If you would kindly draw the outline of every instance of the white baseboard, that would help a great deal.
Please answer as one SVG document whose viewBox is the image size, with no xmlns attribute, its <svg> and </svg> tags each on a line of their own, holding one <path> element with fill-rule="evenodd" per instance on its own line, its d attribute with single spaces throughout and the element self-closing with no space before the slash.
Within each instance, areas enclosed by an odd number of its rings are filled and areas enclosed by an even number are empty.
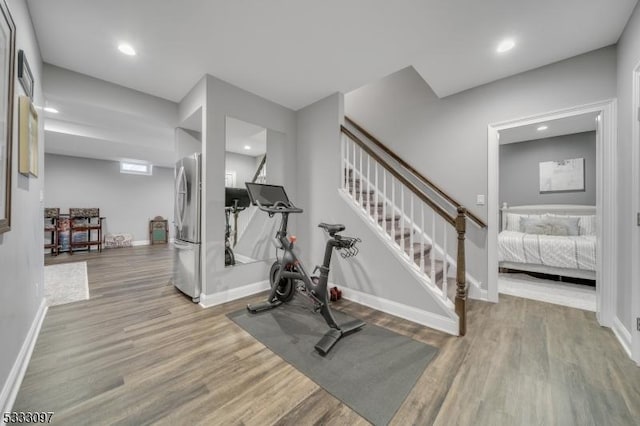
<svg viewBox="0 0 640 426">
<path fill-rule="evenodd" d="M 468 294 L 469 298 L 476 300 L 487 301 L 485 302 L 490 302 L 488 295 L 488 290 L 481 288 L 481 283 L 474 281 L 469 282 L 468 290 Z M 466 279 L 469 279 L 468 275 Z"/>
<path fill-rule="evenodd" d="M 0 394 L 0 413 L 10 412 L 11 411 L 26 371 L 36 342 L 44 319 L 48 308 L 43 298 L 25 339 L 7 379 Z M 4 425 L 4 423 L 0 418 L 0 424 Z"/>
<path fill-rule="evenodd" d="M 256 262 L 257 260 L 250 257 L 235 253 L 234 256 L 237 263 L 245 264 L 248 263 Z"/>
<path fill-rule="evenodd" d="M 434 314 L 420 309 L 393 301 L 368 294 L 342 286 L 343 298 L 369 307 L 425 326 L 457 336 L 459 330 L 458 323 L 458 319 L 451 318 Z"/>
<path fill-rule="evenodd" d="M 632 345 L 632 338 L 631 334 L 617 317 L 614 317 L 612 329 L 615 335 L 628 356 L 632 359 L 632 353 L 631 349 Z"/>
<path fill-rule="evenodd" d="M 209 295 L 205 294 L 200 294 L 200 306 L 204 308 L 208 308 L 235 300 L 261 292 L 270 289 L 270 284 L 268 280 L 259 282 L 236 288 L 229 289 Z"/>
<path fill-rule="evenodd" d="M 151 245 L 151 241 L 149 240 L 137 240 L 131 242 L 131 246 L 140 246 Z M 170 238 L 168 241 L 168 243 L 173 243 L 175 240 L 175 238 Z M 103 247 L 106 248 L 121 248 L 119 247 Z"/>
</svg>

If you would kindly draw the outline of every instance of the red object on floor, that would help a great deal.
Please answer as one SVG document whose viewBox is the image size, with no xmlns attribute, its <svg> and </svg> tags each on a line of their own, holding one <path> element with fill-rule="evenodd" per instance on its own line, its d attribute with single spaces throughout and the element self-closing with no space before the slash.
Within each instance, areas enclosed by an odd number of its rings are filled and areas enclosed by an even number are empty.
<svg viewBox="0 0 640 426">
<path fill-rule="evenodd" d="M 341 299 L 342 293 L 342 291 L 337 288 L 335 286 L 330 289 L 330 300 L 332 301 L 336 301 L 340 299 Z"/>
</svg>

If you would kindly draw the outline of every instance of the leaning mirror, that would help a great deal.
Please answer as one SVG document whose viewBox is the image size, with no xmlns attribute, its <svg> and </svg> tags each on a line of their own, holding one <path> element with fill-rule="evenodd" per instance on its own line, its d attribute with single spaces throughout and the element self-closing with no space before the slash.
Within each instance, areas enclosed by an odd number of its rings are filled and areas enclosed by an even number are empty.
<svg viewBox="0 0 640 426">
<path fill-rule="evenodd" d="M 233 266 L 271 259 L 275 254 L 271 240 L 273 232 L 273 220 L 264 220 L 263 215 L 256 215 L 256 207 L 250 205 L 245 182 L 266 183 L 268 178 L 266 173 L 267 151 L 267 129 L 263 127 L 227 116 L 226 121 L 225 172 L 225 221 L 224 225 L 225 245 L 225 266 Z"/>
</svg>

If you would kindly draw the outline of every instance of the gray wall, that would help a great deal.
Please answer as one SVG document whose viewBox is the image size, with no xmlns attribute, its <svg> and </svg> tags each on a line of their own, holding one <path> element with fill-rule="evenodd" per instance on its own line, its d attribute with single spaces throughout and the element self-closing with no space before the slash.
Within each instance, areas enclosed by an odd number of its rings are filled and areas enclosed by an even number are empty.
<svg viewBox="0 0 640 426">
<path fill-rule="evenodd" d="M 343 115 L 343 100 L 341 95 L 334 94 L 296 112 L 297 119 L 298 163 L 305 165 L 298 175 L 299 196 L 295 203 L 306 210 L 299 218 L 298 244 L 308 271 L 322 262 L 327 235 L 316 226 L 321 222 L 345 224 L 346 228 L 343 234 L 361 238 L 360 253 L 354 258 L 344 259 L 334 253 L 331 268 L 330 281 L 357 291 L 417 308 L 441 316 L 447 316 L 444 311 L 416 278 L 396 260 L 381 239 L 339 195 L 338 190 L 340 183 L 340 135 L 339 128 Z"/>
<path fill-rule="evenodd" d="M 192 155 L 194 153 L 202 153 L 202 144 L 201 139 L 202 135 L 197 132 L 188 129 L 178 128 L 175 129 L 175 139 L 176 161 L 181 158 Z"/>
<path fill-rule="evenodd" d="M 245 182 L 251 182 L 255 173 L 257 168 L 256 163 L 256 157 L 229 152 L 225 152 L 225 172 L 235 171 L 236 175 L 236 181 L 235 188 L 245 188 Z"/>
<path fill-rule="evenodd" d="M 596 205 L 596 137 L 595 132 L 584 132 L 575 134 L 515 143 L 500 145 L 499 154 L 499 166 L 500 174 L 499 195 L 500 205 L 506 202 L 510 205 L 555 204 Z M 584 158 L 585 176 L 585 191 L 551 193 L 539 193 L 539 162 L 554 161 L 573 158 Z"/>
<path fill-rule="evenodd" d="M 46 154 L 45 159 L 46 172 L 45 189 L 45 207 L 60 207 L 62 213 L 67 213 L 69 207 L 98 207 L 102 216 L 106 217 L 106 226 L 105 233 L 133 233 L 133 240 L 143 242 L 149 240 L 148 228 L 149 220 L 156 216 L 161 216 L 169 220 L 170 235 L 173 235 L 173 207 L 174 169 L 154 166 L 152 176 L 147 176 L 119 173 L 119 162 Z"/>
<path fill-rule="evenodd" d="M 5 405 L 20 366 L 18 356 L 32 326 L 44 312 L 43 297 L 43 258 L 42 254 L 44 240 L 42 231 L 43 215 L 43 206 L 40 199 L 45 172 L 43 165 L 44 155 L 44 120 L 39 120 L 39 154 L 40 174 L 38 178 L 23 176 L 17 172 L 18 168 L 18 96 L 25 95 L 17 77 L 14 81 L 15 90 L 13 124 L 11 191 L 11 230 L 0 235 L 0 412 L 9 411 L 10 407 Z M 34 79 L 34 101 L 36 105 L 44 105 L 44 99 L 42 89 L 42 61 L 25 0 L 8 0 L 7 4 L 16 26 L 16 50 L 21 49 L 25 51 Z"/>
<path fill-rule="evenodd" d="M 619 260 L 617 271 L 618 277 L 617 306 L 617 315 L 623 325 L 631 332 L 635 329 L 631 310 L 632 290 L 632 284 L 638 285 L 638 277 L 631 277 L 631 265 L 638 260 L 631 258 L 631 238 L 638 238 L 637 232 L 630 232 L 635 226 L 635 210 L 638 206 L 632 206 L 632 191 L 638 191 L 639 182 L 632 182 L 632 145 L 640 142 L 632 140 L 632 121 L 637 116 L 632 104 L 632 81 L 634 69 L 640 62 L 640 6 L 636 6 L 635 10 L 628 23 L 618 43 L 617 80 L 618 114 L 618 182 L 618 215 L 617 223 L 619 228 L 617 240 L 618 246 L 617 252 Z"/>
<path fill-rule="evenodd" d="M 224 189 L 226 118 L 231 117 L 261 126 L 267 129 L 267 146 L 268 152 L 267 173 L 270 183 L 279 184 L 286 184 L 288 193 L 295 200 L 296 191 L 295 140 L 295 112 L 209 75 L 205 75 L 194 87 L 179 105 L 179 123 L 183 122 L 201 107 L 202 109 L 203 171 L 203 187 L 202 224 L 203 230 L 202 259 L 203 293 L 210 296 L 264 280 L 268 276 L 269 262 L 260 262 L 228 268 L 224 267 Z M 295 229 L 295 220 L 291 225 Z"/>
<path fill-rule="evenodd" d="M 422 173 L 444 189 L 484 220 L 487 216 L 487 207 L 475 205 L 476 194 L 487 194 L 487 124 L 504 121 L 616 97 L 616 47 L 607 47 L 447 97 L 439 99 L 413 68 L 407 68 L 345 96 L 345 111 Z M 486 232 L 469 224 L 467 251 L 469 273 L 482 282 L 486 289 L 487 271 Z"/>
</svg>

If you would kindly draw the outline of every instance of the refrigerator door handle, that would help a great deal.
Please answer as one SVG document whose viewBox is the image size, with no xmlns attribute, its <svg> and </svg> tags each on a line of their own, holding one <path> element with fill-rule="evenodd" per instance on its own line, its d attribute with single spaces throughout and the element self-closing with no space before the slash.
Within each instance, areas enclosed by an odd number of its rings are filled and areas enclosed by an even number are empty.
<svg viewBox="0 0 640 426">
<path fill-rule="evenodd" d="M 181 166 L 176 180 L 176 202 L 175 206 L 176 210 L 175 215 L 178 230 L 182 231 L 183 222 L 183 218 L 185 209 L 187 188 L 186 189 L 185 171 L 183 166 Z"/>
<path fill-rule="evenodd" d="M 191 250 L 193 249 L 193 244 L 187 243 L 182 242 L 178 240 L 175 240 L 174 243 L 174 247 L 177 249 L 182 250 L 186 249 Z"/>
</svg>

